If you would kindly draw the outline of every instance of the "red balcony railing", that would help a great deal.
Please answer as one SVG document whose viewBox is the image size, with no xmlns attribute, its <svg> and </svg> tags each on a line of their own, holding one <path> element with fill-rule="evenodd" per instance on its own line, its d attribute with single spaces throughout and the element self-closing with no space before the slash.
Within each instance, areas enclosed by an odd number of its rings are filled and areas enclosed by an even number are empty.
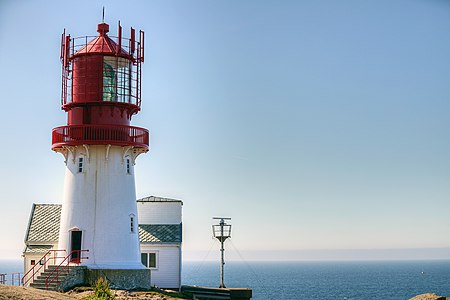
<svg viewBox="0 0 450 300">
<path fill-rule="evenodd" d="M 122 146 L 132 146 L 148 150 L 149 144 L 149 133 L 147 129 L 132 126 L 118 125 L 72 125 L 68 126 L 61 126 L 53 129 L 52 134 L 52 149 L 60 148 L 63 146 L 74 146 L 86 144 L 93 145 L 106 145 L 108 144 Z"/>
</svg>

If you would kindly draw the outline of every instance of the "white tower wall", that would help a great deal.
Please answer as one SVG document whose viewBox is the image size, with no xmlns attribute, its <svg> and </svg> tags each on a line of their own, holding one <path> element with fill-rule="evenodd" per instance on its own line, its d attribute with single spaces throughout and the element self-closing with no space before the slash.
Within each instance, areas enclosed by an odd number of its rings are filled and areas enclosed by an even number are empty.
<svg viewBox="0 0 450 300">
<path fill-rule="evenodd" d="M 81 249 L 90 251 L 81 255 L 89 258 L 81 260 L 81 265 L 86 265 L 91 268 L 112 269 L 143 269 L 140 258 L 137 211 L 134 172 L 134 160 L 136 156 L 129 147 L 95 145 L 75 147 L 66 153 L 66 167 L 65 181 L 58 249 L 63 249 L 70 253 L 71 247 L 71 231 L 78 230 L 82 232 L 81 243 Z M 80 167 L 80 156 L 82 160 Z"/>
</svg>

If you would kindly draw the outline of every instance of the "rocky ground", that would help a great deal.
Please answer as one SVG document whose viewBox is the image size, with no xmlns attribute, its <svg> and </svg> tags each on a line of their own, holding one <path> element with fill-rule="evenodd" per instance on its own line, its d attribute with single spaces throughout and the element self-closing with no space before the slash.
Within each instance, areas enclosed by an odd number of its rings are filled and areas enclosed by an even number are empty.
<svg viewBox="0 0 450 300">
<path fill-rule="evenodd" d="M 12 299 L 16 300 L 20 299 L 27 300 L 43 299 L 48 300 L 52 299 L 59 300 L 69 300 L 77 299 L 72 296 L 67 295 L 56 292 L 44 291 L 33 288 L 27 287 L 21 287 L 6 285 L 0 285 L 0 300 L 8 299 Z"/>
<path fill-rule="evenodd" d="M 123 300 L 127 299 L 132 300 L 142 300 L 146 299 L 153 300 L 184 300 L 187 298 L 179 298 L 171 296 L 157 292 L 132 291 L 116 290 L 112 290 L 117 300 Z M 75 299 L 82 299 L 87 296 L 92 294 L 92 291 L 81 291 L 74 290 L 65 294 L 67 295 L 71 295 L 75 297 Z"/>
<path fill-rule="evenodd" d="M 47 300 L 70 300 L 81 299 L 93 293 L 91 291 L 84 289 L 76 289 L 66 293 L 62 293 L 50 291 L 45 291 L 33 288 L 4 285 L 0 285 L 0 300 L 34 300 L 38 299 Z M 113 291 L 117 300 L 122 300 L 126 299 L 133 300 L 139 300 L 143 299 L 154 300 L 183 300 L 186 298 L 179 298 L 156 292 L 132 292 L 117 290 L 118 291 Z"/>
<path fill-rule="evenodd" d="M 410 299 L 411 300 L 446 300 L 450 299 L 443 296 L 439 296 L 433 293 L 426 293 L 428 294 L 424 294 L 416 296 Z"/>
<path fill-rule="evenodd" d="M 62 293 L 50 291 L 45 291 L 27 287 L 21 287 L 5 285 L 0 285 L 0 300 L 33 300 L 37 299 L 48 300 L 79 300 L 93 293 L 91 291 L 85 288 L 79 288 L 66 293 Z M 116 299 L 121 300 L 127 299 L 130 300 L 182 300 L 187 298 L 178 298 L 173 295 L 168 295 L 156 292 L 132 292 L 120 290 L 115 290 L 114 292 Z M 450 300 L 450 297 L 448 298 L 429 293 L 416 296 L 409 300 Z"/>
</svg>

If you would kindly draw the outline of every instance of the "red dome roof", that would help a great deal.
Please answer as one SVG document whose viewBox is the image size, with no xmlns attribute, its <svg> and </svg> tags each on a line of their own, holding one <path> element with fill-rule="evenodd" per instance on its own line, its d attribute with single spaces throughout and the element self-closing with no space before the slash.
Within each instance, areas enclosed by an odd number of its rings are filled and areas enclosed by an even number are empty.
<svg viewBox="0 0 450 300">
<path fill-rule="evenodd" d="M 105 23 L 98 24 L 97 31 L 101 34 L 92 40 L 83 47 L 77 51 L 74 55 L 75 56 L 87 54 L 97 54 L 112 55 L 116 55 L 129 58 L 131 55 L 121 47 L 118 53 L 117 51 L 118 47 L 117 43 L 112 40 L 107 34 L 109 30 L 109 25 Z"/>
</svg>

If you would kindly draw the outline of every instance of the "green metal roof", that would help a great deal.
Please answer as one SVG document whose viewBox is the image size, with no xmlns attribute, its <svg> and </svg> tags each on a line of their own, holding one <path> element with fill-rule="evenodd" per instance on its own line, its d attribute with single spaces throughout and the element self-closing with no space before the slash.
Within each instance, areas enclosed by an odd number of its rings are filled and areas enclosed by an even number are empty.
<svg viewBox="0 0 450 300">
<path fill-rule="evenodd" d="M 139 234 L 141 243 L 181 243 L 182 239 L 182 224 L 173 224 L 153 225 L 143 224 L 139 226 Z"/>
<path fill-rule="evenodd" d="M 35 247 L 36 252 L 38 248 L 46 247 L 41 244 L 52 243 L 57 243 L 59 236 L 59 230 L 62 204 L 33 204 L 32 210 L 25 240 L 25 243 L 30 246 L 25 249 L 25 252 L 32 252 L 31 247 Z M 181 243 L 182 237 L 182 224 L 142 225 L 139 225 L 139 235 L 141 243 Z"/>
<path fill-rule="evenodd" d="M 33 204 L 30 220 L 25 240 L 26 244 L 31 244 L 34 242 L 57 242 L 59 235 L 59 230 L 61 211 L 61 205 L 57 204 Z"/>
<path fill-rule="evenodd" d="M 158 197 L 154 196 L 150 196 L 148 197 L 142 198 L 137 200 L 137 202 L 174 202 L 183 204 L 184 203 L 180 200 L 168 198 Z"/>
</svg>

